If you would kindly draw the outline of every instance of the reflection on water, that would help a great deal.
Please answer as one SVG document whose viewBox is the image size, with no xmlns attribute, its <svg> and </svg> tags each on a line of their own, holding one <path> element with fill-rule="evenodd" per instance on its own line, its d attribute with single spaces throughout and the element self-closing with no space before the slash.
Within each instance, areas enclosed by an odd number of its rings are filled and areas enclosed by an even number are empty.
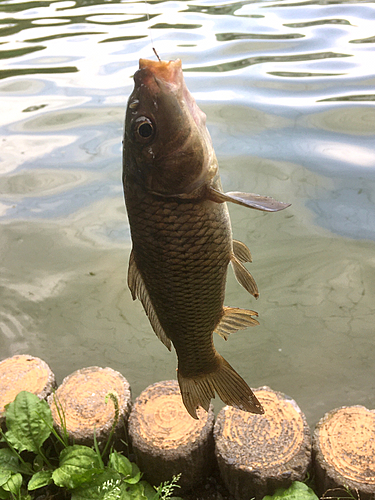
<svg viewBox="0 0 375 500">
<path fill-rule="evenodd" d="M 302 2 L 209 0 L 130 2 L 83 0 L 26 2 L 11 0 L 0 5 L 0 121 L 2 129 L 0 156 L 0 272 L 0 350 L 3 357 L 18 353 L 31 353 L 50 363 L 59 380 L 81 366 L 100 365 L 120 370 L 130 381 L 135 395 L 152 382 L 175 377 L 175 359 L 155 337 L 139 303 L 133 303 L 126 285 L 127 263 L 131 244 L 121 188 L 121 144 L 124 112 L 139 57 L 153 57 L 152 44 L 163 59 L 182 58 L 189 88 L 205 112 L 219 161 L 224 189 L 259 192 L 294 204 L 287 211 L 276 214 L 253 213 L 237 206 L 230 207 L 235 236 L 249 244 L 254 261 L 250 268 L 260 287 L 260 298 L 256 303 L 243 292 L 229 272 L 226 304 L 257 309 L 262 326 L 234 335 L 227 344 L 217 339 L 220 351 L 254 387 L 266 384 L 297 399 L 312 425 L 326 410 L 349 403 L 375 407 L 374 363 L 375 227 L 374 203 L 375 165 L 375 126 L 373 53 L 375 5 L 365 1 Z"/>
</svg>

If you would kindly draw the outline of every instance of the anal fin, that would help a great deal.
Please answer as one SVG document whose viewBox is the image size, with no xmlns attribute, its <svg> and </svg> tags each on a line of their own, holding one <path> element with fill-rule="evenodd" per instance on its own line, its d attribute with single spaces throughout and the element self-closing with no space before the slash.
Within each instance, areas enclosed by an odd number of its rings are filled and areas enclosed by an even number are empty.
<svg viewBox="0 0 375 500">
<path fill-rule="evenodd" d="M 133 251 L 132 249 L 130 256 L 128 274 L 128 285 L 134 301 L 137 297 L 140 300 L 153 329 L 157 336 L 171 352 L 171 341 L 166 334 L 160 323 L 141 275 L 136 264 L 134 257 Z"/>
<path fill-rule="evenodd" d="M 258 316 L 258 313 L 254 311 L 239 308 L 229 307 L 224 307 L 224 314 L 221 320 L 215 329 L 216 333 L 226 340 L 228 340 L 229 335 L 243 329 L 247 328 L 247 327 L 259 325 L 259 322 L 252 316 Z"/>
<path fill-rule="evenodd" d="M 250 272 L 246 269 L 237 257 L 232 253 L 231 260 L 231 264 L 236 278 L 239 283 L 251 294 L 256 298 L 260 297 L 259 296 L 259 292 L 255 281 L 253 277 Z"/>
</svg>

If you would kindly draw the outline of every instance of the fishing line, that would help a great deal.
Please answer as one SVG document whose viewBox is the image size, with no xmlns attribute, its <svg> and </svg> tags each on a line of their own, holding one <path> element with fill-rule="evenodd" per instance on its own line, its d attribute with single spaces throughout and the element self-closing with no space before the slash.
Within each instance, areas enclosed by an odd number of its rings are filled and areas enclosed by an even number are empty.
<svg viewBox="0 0 375 500">
<path fill-rule="evenodd" d="M 154 43 L 152 35 L 151 27 L 149 26 L 148 26 L 149 34 L 153 51 L 159 62 L 161 62 L 161 60 L 154 46 Z M 149 9 L 149 4 L 147 0 L 144 0 L 144 2 L 146 6 L 146 14 L 148 23 L 149 25 L 150 20 Z"/>
</svg>

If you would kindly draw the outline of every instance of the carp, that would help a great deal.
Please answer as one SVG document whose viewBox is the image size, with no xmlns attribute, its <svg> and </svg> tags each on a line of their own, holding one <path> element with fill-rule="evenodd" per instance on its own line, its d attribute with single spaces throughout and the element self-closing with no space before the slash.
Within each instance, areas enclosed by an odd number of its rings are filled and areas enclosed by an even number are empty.
<svg viewBox="0 0 375 500">
<path fill-rule="evenodd" d="M 245 381 L 215 349 L 212 337 L 215 331 L 225 339 L 235 331 L 259 324 L 256 311 L 223 306 L 227 269 L 230 262 L 239 283 L 254 297 L 258 297 L 258 289 L 254 279 L 243 264 L 251 261 L 251 254 L 246 245 L 233 239 L 230 220 L 226 202 L 231 202 L 259 210 L 278 211 L 290 205 L 263 196 L 239 192 L 223 193 L 219 175 L 218 164 L 206 124 L 206 116 L 199 108 L 185 85 L 180 60 L 166 62 L 140 59 L 139 69 L 134 76 L 134 89 L 128 100 L 123 147 L 123 181 L 125 200 L 132 238 L 132 249 L 129 262 L 128 283 L 133 299 L 139 298 L 156 334 L 170 351 L 172 343 L 178 356 L 178 380 L 184 405 L 191 416 L 197 418 L 196 410 L 200 405 L 207 411 L 216 391 L 224 403 L 245 411 L 262 414 L 263 408 Z"/>
</svg>

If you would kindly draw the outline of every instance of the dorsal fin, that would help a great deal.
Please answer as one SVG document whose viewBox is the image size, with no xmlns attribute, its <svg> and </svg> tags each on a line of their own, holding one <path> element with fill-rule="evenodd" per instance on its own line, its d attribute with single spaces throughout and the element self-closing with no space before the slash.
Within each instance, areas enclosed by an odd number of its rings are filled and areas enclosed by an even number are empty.
<svg viewBox="0 0 375 500">
<path fill-rule="evenodd" d="M 244 263 L 245 262 L 252 262 L 252 257 L 250 251 L 247 246 L 243 243 L 237 240 L 233 240 L 233 252 L 239 261 Z"/>
<path fill-rule="evenodd" d="M 228 339 L 229 335 L 247 327 L 259 325 L 259 322 L 251 316 L 258 316 L 258 313 L 254 311 L 239 308 L 229 307 L 224 306 L 224 314 L 221 320 L 214 331 L 226 340 Z"/>
<path fill-rule="evenodd" d="M 251 294 L 256 298 L 260 297 L 259 296 L 259 292 L 255 281 L 253 277 L 250 273 L 237 258 L 233 253 L 231 256 L 231 264 L 236 278 L 239 283 Z"/>
<path fill-rule="evenodd" d="M 171 341 L 166 334 L 160 323 L 141 275 L 137 267 L 134 257 L 133 251 L 132 249 L 130 256 L 128 274 L 128 285 L 134 301 L 137 297 L 140 300 L 148 317 L 152 327 L 157 336 L 171 352 Z"/>
</svg>

